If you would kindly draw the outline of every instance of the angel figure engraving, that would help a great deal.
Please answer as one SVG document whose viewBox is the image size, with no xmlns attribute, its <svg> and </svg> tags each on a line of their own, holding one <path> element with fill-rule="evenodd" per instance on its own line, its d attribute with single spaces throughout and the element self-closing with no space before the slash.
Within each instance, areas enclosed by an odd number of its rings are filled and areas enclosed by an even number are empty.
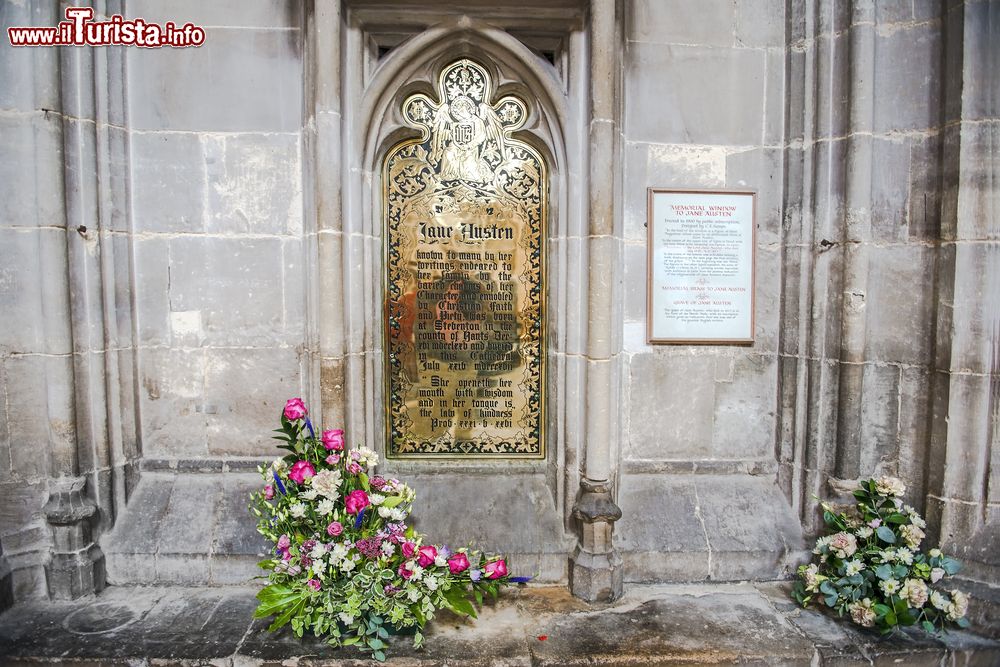
<svg viewBox="0 0 1000 667">
<path fill-rule="evenodd" d="M 459 60 L 443 71 L 440 90 L 443 99 L 439 105 L 423 94 L 414 94 L 404 104 L 404 112 L 410 122 L 423 128 L 429 137 L 430 150 L 428 160 L 435 168 L 440 182 L 461 180 L 477 184 L 491 183 L 496 177 L 498 168 L 508 160 L 509 133 L 523 125 L 527 109 L 521 100 L 513 96 L 506 96 L 494 104 L 490 103 L 492 83 L 482 66 L 469 60 Z"/>
</svg>

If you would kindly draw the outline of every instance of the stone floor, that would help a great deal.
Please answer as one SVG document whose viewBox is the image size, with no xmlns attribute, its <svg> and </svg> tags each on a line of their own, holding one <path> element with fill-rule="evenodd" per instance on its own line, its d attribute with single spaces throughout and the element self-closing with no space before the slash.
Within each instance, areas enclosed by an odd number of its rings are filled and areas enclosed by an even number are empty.
<svg viewBox="0 0 1000 667">
<path fill-rule="evenodd" d="M 965 632 L 952 633 L 943 641 L 917 634 L 900 634 L 884 640 L 817 613 L 801 611 L 787 598 L 788 583 L 630 586 L 624 598 L 610 605 L 589 606 L 571 597 L 562 587 L 527 587 L 506 593 L 497 604 L 485 607 L 476 622 L 441 613 L 429 628 L 426 647 L 416 652 L 405 637 L 393 638 L 389 664 L 403 666 L 456 665 L 643 665 L 740 664 L 793 665 L 1000 665 L 1000 642 Z M 98 597 L 75 602 L 38 602 L 20 605 L 0 616 L 0 664 L 13 665 L 64 662 L 77 664 L 300 665 L 332 664 L 351 665 L 372 664 L 354 649 L 333 650 L 316 641 L 300 641 L 286 632 L 268 634 L 264 621 L 251 621 L 255 589 L 231 587 L 191 588 L 173 587 L 111 587 Z"/>
</svg>

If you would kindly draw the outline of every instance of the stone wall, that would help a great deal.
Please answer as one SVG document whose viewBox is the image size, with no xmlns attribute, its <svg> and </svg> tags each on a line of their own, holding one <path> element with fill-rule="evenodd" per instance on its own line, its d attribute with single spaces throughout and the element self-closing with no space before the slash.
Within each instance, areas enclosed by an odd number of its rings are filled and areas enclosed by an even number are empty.
<svg viewBox="0 0 1000 667">
<path fill-rule="evenodd" d="M 1000 251 L 996 213 L 997 5 L 988 1 L 614 0 L 527 2 L 165 2 L 133 0 L 124 13 L 154 21 L 192 21 L 208 31 L 200 49 L 14 49 L 0 39 L 0 310 L 0 598 L 76 594 L 101 584 L 104 547 L 112 581 L 236 581 L 244 571 L 221 572 L 215 559 L 238 553 L 242 568 L 259 546 L 233 518 L 257 460 L 274 453 L 267 435 L 285 397 L 303 395 L 329 425 L 346 424 L 353 439 L 381 445 L 381 235 L 377 199 L 379 154 L 403 132 L 391 109 L 398 86 L 422 85 L 449 53 L 481 56 L 544 103 L 541 119 L 528 130 L 554 161 L 549 283 L 551 346 L 549 459 L 533 466 L 389 467 L 416 480 L 428 531 L 518 550 L 519 516 L 531 516 L 523 565 L 557 581 L 590 576 L 566 562 L 598 564 L 633 582 L 781 577 L 800 555 L 802 531 L 816 528 L 813 495 L 837 496 L 844 481 L 883 471 L 906 479 L 910 503 L 927 511 L 942 541 L 968 561 L 968 576 L 986 584 L 997 580 Z M 648 187 L 750 188 L 758 191 L 755 343 L 750 346 L 649 346 L 645 339 L 646 191 Z M 183 496 L 211 484 L 205 474 L 230 474 L 196 525 L 221 535 L 179 547 L 165 525 L 181 530 L 192 505 Z M 58 2 L 31 0 L 2 6 L 2 26 L 57 23 Z M 496 507 L 489 487 L 514 509 L 475 528 L 447 514 L 446 492 L 486 516 Z M 98 12 L 122 13 L 121 0 L 97 1 Z M 142 549 L 170 554 L 159 567 Z"/>
</svg>

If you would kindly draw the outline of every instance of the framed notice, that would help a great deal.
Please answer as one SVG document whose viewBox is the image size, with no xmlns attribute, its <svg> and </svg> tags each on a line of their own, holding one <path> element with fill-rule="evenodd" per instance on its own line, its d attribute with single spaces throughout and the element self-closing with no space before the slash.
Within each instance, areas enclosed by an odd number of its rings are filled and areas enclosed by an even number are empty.
<svg viewBox="0 0 1000 667">
<path fill-rule="evenodd" d="M 648 188 L 648 239 L 647 335 L 650 344 L 752 344 L 754 328 L 754 277 L 756 192 L 741 190 L 683 190 Z"/>
</svg>

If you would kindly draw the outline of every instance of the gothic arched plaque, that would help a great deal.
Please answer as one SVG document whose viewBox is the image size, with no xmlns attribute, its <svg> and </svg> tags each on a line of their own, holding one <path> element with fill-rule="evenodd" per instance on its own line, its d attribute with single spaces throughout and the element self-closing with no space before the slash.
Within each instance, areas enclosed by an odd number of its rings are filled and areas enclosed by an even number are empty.
<svg viewBox="0 0 1000 667">
<path fill-rule="evenodd" d="M 544 290 L 547 176 L 545 161 L 531 145 L 510 137 L 527 119 L 528 107 L 522 99 L 510 95 L 493 100 L 494 86 L 488 70 L 470 59 L 460 59 L 445 67 L 438 78 L 437 102 L 420 93 L 404 100 L 401 113 L 408 123 L 421 130 L 421 137 L 395 145 L 386 155 L 382 172 L 385 246 L 385 371 L 387 450 L 389 457 L 540 458 L 544 456 L 545 297 Z"/>
</svg>

